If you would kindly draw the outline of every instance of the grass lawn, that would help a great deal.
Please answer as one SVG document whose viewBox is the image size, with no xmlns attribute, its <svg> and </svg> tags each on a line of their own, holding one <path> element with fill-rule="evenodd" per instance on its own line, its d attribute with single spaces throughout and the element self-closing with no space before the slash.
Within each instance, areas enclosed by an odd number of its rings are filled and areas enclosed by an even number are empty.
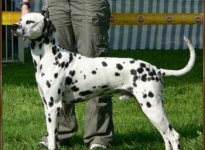
<svg viewBox="0 0 205 150">
<path fill-rule="evenodd" d="M 34 77 L 34 68 L 31 59 L 29 50 L 25 50 L 26 58 L 25 63 L 21 63 L 7 64 L 3 66 L 3 150 L 40 150 L 38 143 L 46 131 L 45 125 L 43 106 L 39 96 L 36 83 Z M 166 112 L 170 122 L 175 129 L 181 136 L 181 150 L 202 150 L 202 50 L 196 50 L 197 57 L 195 65 L 192 71 L 185 75 L 180 77 L 164 77 L 165 84 L 164 95 L 165 101 L 164 103 Z M 133 98 L 122 101 L 118 100 L 119 95 L 113 95 L 113 117 L 115 128 L 115 139 L 110 149 L 113 150 L 164 150 L 164 144 L 160 134 L 151 124 L 143 114 Z M 128 57 L 145 60 L 159 67 L 170 69 L 179 69 L 185 66 L 189 58 L 189 52 L 185 50 L 180 50 L 174 51 L 170 50 L 166 51 L 154 50 L 141 50 L 137 51 L 128 50 L 124 51 L 111 51 L 109 56 L 116 57 Z M 69 149 L 61 146 L 60 150 L 85 150 L 89 149 L 83 144 L 83 133 L 84 121 L 85 103 L 76 104 L 76 110 L 79 127 L 78 133 L 69 141 L 70 145 Z"/>
</svg>

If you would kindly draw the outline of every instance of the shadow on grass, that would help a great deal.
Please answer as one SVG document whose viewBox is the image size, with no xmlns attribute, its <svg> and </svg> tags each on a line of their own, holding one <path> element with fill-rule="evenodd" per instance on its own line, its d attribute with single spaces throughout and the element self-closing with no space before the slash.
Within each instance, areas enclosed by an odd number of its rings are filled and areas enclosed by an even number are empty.
<svg viewBox="0 0 205 150">
<path fill-rule="evenodd" d="M 120 133 L 118 130 L 118 132 L 114 134 L 114 140 L 111 144 L 110 150 L 115 149 L 122 150 L 126 149 L 133 150 L 139 149 L 142 150 L 156 150 L 156 148 L 160 149 L 164 149 L 164 142 L 159 132 L 157 131 L 151 132 L 143 130 L 139 131 L 134 130 L 128 133 Z M 202 126 L 191 126 L 194 124 L 190 124 L 186 126 L 179 131 L 178 132 L 180 135 L 181 139 L 181 143 L 182 145 L 186 143 L 187 143 L 188 140 L 197 139 L 200 135 L 195 131 L 202 131 Z M 68 144 L 69 149 L 75 148 L 77 144 L 79 147 L 83 145 L 85 147 L 89 145 L 85 145 L 83 141 L 83 136 L 77 135 L 68 141 L 69 145 Z M 200 142 L 199 140 L 198 143 Z"/>
<path fill-rule="evenodd" d="M 113 147 L 121 147 L 125 145 L 123 144 L 130 145 L 137 145 L 135 146 L 143 145 L 146 150 L 147 147 L 148 149 L 150 145 L 154 145 L 157 143 L 161 143 L 163 146 L 164 142 L 159 132 L 155 132 L 139 131 L 133 131 L 133 132 L 125 134 L 117 133 L 115 135 L 115 140 L 112 144 Z M 190 128 L 187 128 L 179 130 L 178 132 L 180 135 L 182 143 L 184 139 L 194 139 L 200 136 L 196 131 L 202 132 L 202 126 L 198 127 L 199 126 L 192 126 L 191 130 Z M 147 145 L 148 147 L 145 146 Z M 135 148 L 137 148 L 136 146 Z"/>
</svg>

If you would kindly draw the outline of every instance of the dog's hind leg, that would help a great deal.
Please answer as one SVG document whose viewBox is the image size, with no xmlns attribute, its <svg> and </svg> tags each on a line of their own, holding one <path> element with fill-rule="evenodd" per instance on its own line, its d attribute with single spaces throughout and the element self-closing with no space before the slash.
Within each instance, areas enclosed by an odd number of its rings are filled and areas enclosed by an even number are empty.
<svg viewBox="0 0 205 150">
<path fill-rule="evenodd" d="M 138 92 L 133 92 L 134 95 L 137 99 L 144 113 L 154 126 L 158 129 L 162 136 L 165 143 L 166 150 L 172 150 L 170 149 L 176 150 L 180 150 L 179 135 L 171 126 L 167 118 L 163 107 L 162 100 L 161 88 L 156 89 L 158 88 L 156 87 L 159 85 L 155 84 L 157 86 L 153 86 L 155 88 L 150 88 L 152 85 L 147 86 L 143 88 L 141 86 L 140 89 L 136 91 Z"/>
</svg>

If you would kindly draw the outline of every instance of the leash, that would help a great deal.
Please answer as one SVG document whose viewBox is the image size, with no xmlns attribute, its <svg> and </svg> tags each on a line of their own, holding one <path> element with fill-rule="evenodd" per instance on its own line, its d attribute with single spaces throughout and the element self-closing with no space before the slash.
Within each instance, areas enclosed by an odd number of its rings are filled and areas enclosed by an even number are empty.
<svg viewBox="0 0 205 150">
<path fill-rule="evenodd" d="M 41 0 L 43 1 L 42 10 L 48 10 L 49 2 L 49 0 Z"/>
<path fill-rule="evenodd" d="M 46 18 L 49 18 L 49 13 L 48 9 L 49 5 L 49 0 L 43 0 L 42 12 Z"/>
</svg>

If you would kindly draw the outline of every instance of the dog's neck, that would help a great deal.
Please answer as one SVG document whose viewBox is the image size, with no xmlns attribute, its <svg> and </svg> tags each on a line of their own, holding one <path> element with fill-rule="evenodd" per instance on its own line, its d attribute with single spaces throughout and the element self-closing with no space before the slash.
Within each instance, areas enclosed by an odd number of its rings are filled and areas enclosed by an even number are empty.
<svg viewBox="0 0 205 150">
<path fill-rule="evenodd" d="M 30 40 L 30 47 L 32 51 L 32 53 L 36 55 L 40 55 L 44 54 L 46 49 L 48 50 L 52 49 L 53 46 L 58 45 L 55 38 L 55 33 L 54 31 L 51 35 L 47 36 L 45 36 L 43 35 L 35 39 Z M 44 48 L 46 47 L 51 47 L 49 48 Z"/>
</svg>

